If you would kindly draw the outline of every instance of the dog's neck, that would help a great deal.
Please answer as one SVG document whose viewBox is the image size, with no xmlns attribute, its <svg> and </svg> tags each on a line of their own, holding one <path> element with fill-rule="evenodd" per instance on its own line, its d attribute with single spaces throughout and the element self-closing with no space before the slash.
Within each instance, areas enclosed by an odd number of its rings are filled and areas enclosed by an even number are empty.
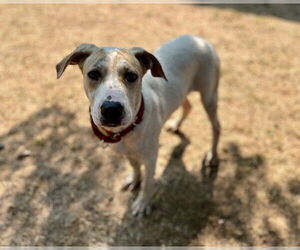
<svg viewBox="0 0 300 250">
<path fill-rule="evenodd" d="M 120 131 L 116 132 L 113 132 L 106 129 L 102 127 L 98 128 L 96 124 L 94 123 L 90 113 L 90 120 L 93 132 L 98 139 L 107 143 L 116 143 L 120 141 L 126 135 L 130 132 L 142 121 L 144 112 L 144 99 L 142 94 L 141 97 L 140 106 L 135 118 L 134 122 L 125 128 Z"/>
</svg>

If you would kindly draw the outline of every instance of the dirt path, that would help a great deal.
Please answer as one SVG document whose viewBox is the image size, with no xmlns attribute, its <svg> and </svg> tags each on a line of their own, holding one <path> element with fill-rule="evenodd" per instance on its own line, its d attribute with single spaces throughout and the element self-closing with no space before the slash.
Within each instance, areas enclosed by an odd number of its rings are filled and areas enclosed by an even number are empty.
<svg viewBox="0 0 300 250">
<path fill-rule="evenodd" d="M 299 6 L 269 5 L 251 6 L 140 5 L 0 5 L 0 85 L 0 141 L 5 147 L 0 153 L 0 245 L 247 245 L 300 245 L 300 108 L 299 61 L 300 43 Z M 190 96 L 193 106 L 192 113 L 184 124 L 181 136 L 162 132 L 157 174 L 157 184 L 159 191 L 155 198 L 155 210 L 151 216 L 142 220 L 137 220 L 131 216 L 129 209 L 133 198 L 131 194 L 119 192 L 122 180 L 130 171 L 127 162 L 108 150 L 103 151 L 89 129 L 86 97 L 82 89 L 81 76 L 77 68 L 69 68 L 61 80 L 55 80 L 55 64 L 79 43 L 88 42 L 99 45 L 138 46 L 151 50 L 173 37 L 187 33 L 199 35 L 211 41 L 219 52 L 222 64 L 219 110 L 223 129 L 220 150 L 222 162 L 219 169 L 209 173 L 200 170 L 201 160 L 209 146 L 210 138 L 210 127 L 196 93 Z M 31 155 L 23 159 L 16 159 L 25 150 L 30 150 Z"/>
</svg>

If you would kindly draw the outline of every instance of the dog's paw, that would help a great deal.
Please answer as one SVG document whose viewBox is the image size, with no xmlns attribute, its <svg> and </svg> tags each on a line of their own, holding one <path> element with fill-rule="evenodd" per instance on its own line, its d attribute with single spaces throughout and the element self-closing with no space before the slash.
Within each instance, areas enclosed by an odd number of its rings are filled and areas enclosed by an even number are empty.
<svg viewBox="0 0 300 250">
<path fill-rule="evenodd" d="M 177 119 L 173 119 L 175 120 L 171 120 L 167 122 L 166 126 L 166 130 L 171 133 L 177 133 L 179 130 L 179 120 Z"/>
<path fill-rule="evenodd" d="M 204 158 L 202 162 L 202 167 L 205 168 L 217 168 L 219 165 L 219 159 L 217 155 L 213 155 L 211 152 L 207 152 L 209 153 L 205 154 Z"/>
<path fill-rule="evenodd" d="M 150 204 L 150 199 L 145 197 L 145 196 L 140 193 L 133 203 L 131 208 L 133 216 L 135 216 L 140 218 L 146 216 L 147 216 L 151 213 L 152 209 L 151 202 Z"/>
<path fill-rule="evenodd" d="M 139 179 L 133 179 L 135 178 L 131 175 L 127 177 L 124 182 L 122 186 L 121 191 L 129 191 L 133 192 L 139 189 L 141 184 L 141 180 Z"/>
<path fill-rule="evenodd" d="M 219 164 L 219 160 L 217 155 L 213 156 L 211 152 L 210 152 L 206 154 L 202 162 L 202 166 L 201 170 L 202 176 L 206 179 L 213 180 L 217 177 Z"/>
</svg>

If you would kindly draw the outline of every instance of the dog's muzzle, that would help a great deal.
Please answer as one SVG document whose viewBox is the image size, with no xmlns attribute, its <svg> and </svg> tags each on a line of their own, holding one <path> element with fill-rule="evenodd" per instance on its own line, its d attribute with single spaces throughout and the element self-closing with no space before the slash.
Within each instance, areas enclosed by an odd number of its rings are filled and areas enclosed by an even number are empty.
<svg viewBox="0 0 300 250">
<path fill-rule="evenodd" d="M 110 131 L 108 131 L 104 128 L 102 128 L 105 132 L 105 134 L 102 133 L 94 122 L 92 118 L 91 111 L 91 109 L 89 109 L 90 115 L 90 120 L 92 129 L 96 137 L 98 137 L 98 139 L 107 143 L 115 143 L 119 142 L 122 138 L 132 131 L 138 124 L 142 122 L 144 113 L 144 100 L 142 95 L 141 100 L 141 102 L 140 107 L 137 114 L 134 122 L 132 123 L 127 127 L 121 131 L 116 133 L 114 133 Z"/>
<path fill-rule="evenodd" d="M 120 102 L 108 101 L 104 101 L 100 108 L 101 110 L 101 116 L 102 114 L 101 121 L 102 125 L 111 127 L 115 127 L 121 125 L 122 119 L 124 118 L 125 114 L 124 108 L 122 104 Z"/>
</svg>

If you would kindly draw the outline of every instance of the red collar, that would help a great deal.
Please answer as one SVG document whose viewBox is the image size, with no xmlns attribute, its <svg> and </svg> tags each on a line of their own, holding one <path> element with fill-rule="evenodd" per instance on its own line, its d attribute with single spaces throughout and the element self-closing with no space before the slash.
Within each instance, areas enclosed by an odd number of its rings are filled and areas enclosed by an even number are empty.
<svg viewBox="0 0 300 250">
<path fill-rule="evenodd" d="M 90 113 L 90 120 L 93 132 L 98 139 L 103 141 L 107 143 L 115 143 L 119 142 L 122 138 L 123 137 L 133 130 L 136 126 L 137 125 L 142 121 L 144 112 L 144 100 L 142 95 L 141 100 L 141 102 L 139 110 L 136 116 L 136 120 L 133 123 L 123 130 L 117 133 L 114 133 L 106 130 L 104 131 L 108 134 L 106 135 L 105 135 L 101 132 L 93 121 L 93 120 Z"/>
</svg>

